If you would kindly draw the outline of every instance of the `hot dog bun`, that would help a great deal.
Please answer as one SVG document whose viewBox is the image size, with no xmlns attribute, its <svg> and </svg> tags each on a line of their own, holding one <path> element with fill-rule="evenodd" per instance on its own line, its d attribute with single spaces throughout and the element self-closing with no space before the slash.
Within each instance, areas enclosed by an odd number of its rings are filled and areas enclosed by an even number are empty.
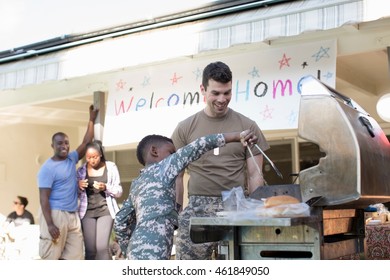
<svg viewBox="0 0 390 280">
<path fill-rule="evenodd" d="M 276 196 L 268 197 L 264 202 L 264 206 L 267 208 L 281 205 L 290 204 L 297 204 L 301 202 L 296 198 L 292 196 L 286 195 L 278 195 L 280 196 Z"/>
</svg>

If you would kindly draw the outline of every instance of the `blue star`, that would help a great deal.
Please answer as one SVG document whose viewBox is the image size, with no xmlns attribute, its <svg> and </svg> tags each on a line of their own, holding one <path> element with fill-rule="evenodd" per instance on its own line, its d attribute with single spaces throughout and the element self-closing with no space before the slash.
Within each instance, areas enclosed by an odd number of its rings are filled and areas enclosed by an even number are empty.
<svg viewBox="0 0 390 280">
<path fill-rule="evenodd" d="M 293 110 L 292 110 L 289 115 L 288 118 L 290 124 L 292 124 L 296 123 L 297 117 L 297 112 Z"/>
<path fill-rule="evenodd" d="M 313 55 L 311 56 L 314 57 L 315 57 L 315 61 L 318 62 L 321 58 L 325 57 L 328 58 L 330 57 L 328 53 L 328 52 L 330 48 L 328 47 L 329 48 L 324 48 L 321 46 L 319 51 Z"/>
<path fill-rule="evenodd" d="M 252 76 L 252 78 L 257 77 L 259 77 L 258 69 L 254 66 L 253 68 L 248 74 Z"/>
<path fill-rule="evenodd" d="M 144 87 L 150 84 L 150 77 L 146 76 L 145 75 L 143 82 L 142 83 L 143 88 Z"/>
<path fill-rule="evenodd" d="M 329 72 L 328 72 L 324 75 L 323 76 L 324 78 L 329 79 L 333 77 L 333 73 Z"/>
<path fill-rule="evenodd" d="M 200 79 L 198 78 L 201 77 L 202 73 L 198 67 L 195 71 L 193 71 L 194 76 L 195 74 L 196 80 Z"/>
</svg>

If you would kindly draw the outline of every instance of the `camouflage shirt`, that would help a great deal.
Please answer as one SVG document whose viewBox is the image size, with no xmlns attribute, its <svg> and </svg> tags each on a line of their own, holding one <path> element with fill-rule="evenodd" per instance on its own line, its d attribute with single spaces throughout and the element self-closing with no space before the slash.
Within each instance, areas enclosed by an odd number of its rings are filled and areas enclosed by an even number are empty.
<svg viewBox="0 0 390 280">
<path fill-rule="evenodd" d="M 138 177 L 132 182 L 129 196 L 115 217 L 114 226 L 114 230 L 121 248 L 122 252 L 126 253 L 128 244 L 132 233 L 136 228 L 136 224 L 140 224 L 146 221 L 160 217 L 165 216 L 173 218 L 177 226 L 177 215 L 175 197 L 175 180 L 178 174 L 187 167 L 189 163 L 198 159 L 206 152 L 217 147 L 221 147 L 225 145 L 225 140 L 222 134 L 212 134 L 197 139 L 191 143 L 183 147 L 161 161 L 147 166 L 143 169 Z"/>
</svg>

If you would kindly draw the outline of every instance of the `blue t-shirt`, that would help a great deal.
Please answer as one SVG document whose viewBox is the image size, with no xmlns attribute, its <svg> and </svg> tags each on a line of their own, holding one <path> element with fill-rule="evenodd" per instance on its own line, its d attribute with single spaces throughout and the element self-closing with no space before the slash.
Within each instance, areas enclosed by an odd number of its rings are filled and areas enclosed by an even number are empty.
<svg viewBox="0 0 390 280">
<path fill-rule="evenodd" d="M 76 175 L 76 165 L 79 159 L 77 151 L 76 150 L 69 153 L 67 159 L 59 161 L 55 161 L 50 158 L 44 163 L 38 173 L 38 188 L 51 188 L 51 193 L 49 199 L 51 209 L 61 210 L 71 212 L 77 211 L 78 205 L 77 194 L 78 196 L 78 189 Z"/>
</svg>

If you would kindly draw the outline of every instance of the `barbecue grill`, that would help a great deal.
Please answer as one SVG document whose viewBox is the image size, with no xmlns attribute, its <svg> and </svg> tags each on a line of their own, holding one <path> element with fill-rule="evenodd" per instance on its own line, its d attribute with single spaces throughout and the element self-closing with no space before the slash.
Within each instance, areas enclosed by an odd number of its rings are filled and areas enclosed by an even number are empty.
<svg viewBox="0 0 390 280">
<path fill-rule="evenodd" d="M 325 156 L 320 159 L 318 165 L 299 171 L 299 184 L 273 185 L 259 187 L 251 194 L 251 198 L 259 199 L 282 194 L 291 195 L 310 205 L 310 216 L 302 217 L 285 217 L 231 218 L 222 216 L 212 217 L 191 217 L 190 232 L 193 242 L 220 241 L 219 252 L 221 259 L 336 259 L 348 256 L 358 256 L 364 252 L 365 222 L 365 208 L 373 204 L 390 202 L 390 144 L 378 123 L 353 100 L 339 93 L 312 76 L 307 76 L 301 80 L 300 87 L 301 95 L 298 128 L 298 133 L 301 138 L 317 144 Z"/>
</svg>

